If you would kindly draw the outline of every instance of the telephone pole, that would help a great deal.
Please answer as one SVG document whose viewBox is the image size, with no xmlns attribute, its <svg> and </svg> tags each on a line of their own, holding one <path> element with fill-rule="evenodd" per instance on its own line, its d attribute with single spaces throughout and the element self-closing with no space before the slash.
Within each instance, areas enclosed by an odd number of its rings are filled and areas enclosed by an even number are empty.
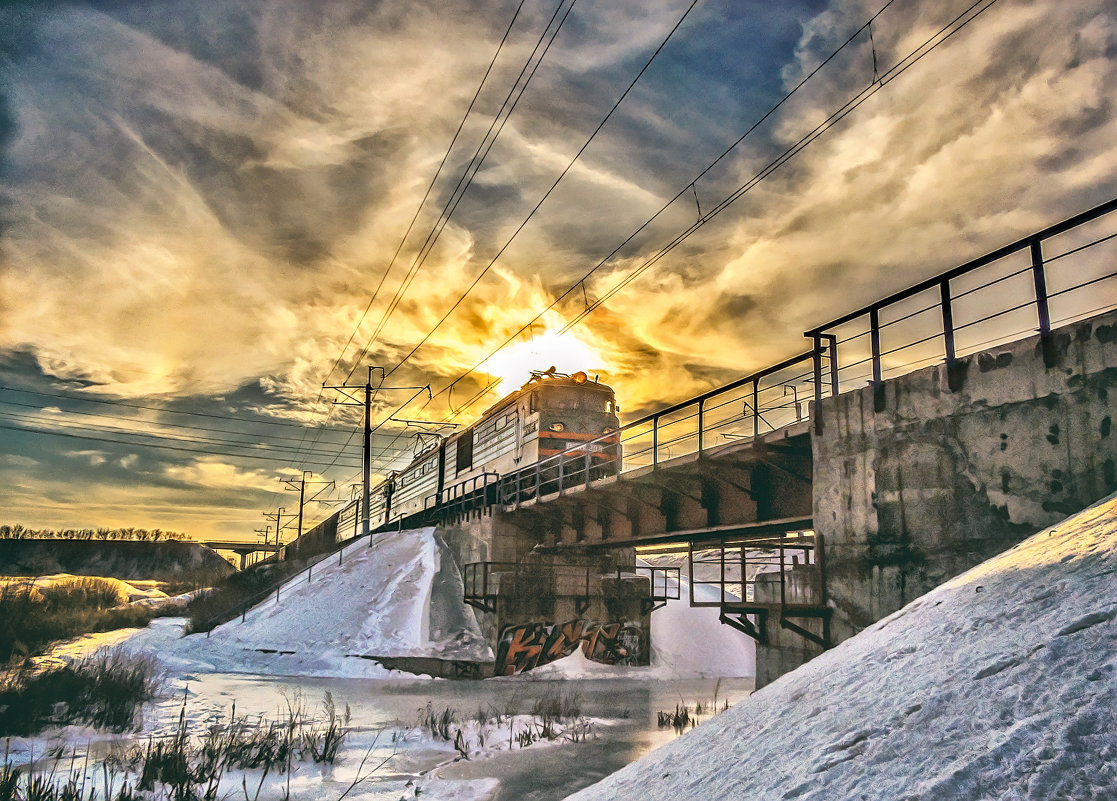
<svg viewBox="0 0 1117 801">
<path fill-rule="evenodd" d="M 304 511 L 304 505 L 307 500 L 314 501 L 320 493 L 335 485 L 333 481 L 319 480 L 313 480 L 307 477 L 313 476 L 313 471 L 303 471 L 300 479 L 280 479 L 285 485 L 285 489 L 293 491 L 297 489 L 300 494 L 299 502 L 297 535 L 300 539 L 303 533 Z M 319 484 L 324 486 L 310 498 L 306 499 L 306 489 L 308 484 Z"/>
<path fill-rule="evenodd" d="M 424 391 L 431 395 L 430 385 L 419 387 L 382 387 L 386 376 L 385 368 L 380 366 L 369 366 L 367 378 L 364 385 L 323 386 L 324 389 L 331 389 L 339 392 L 346 397 L 348 401 L 334 401 L 338 405 L 363 406 L 364 414 L 363 463 L 362 499 L 360 512 L 362 517 L 362 535 L 370 534 L 370 521 L 369 517 L 370 503 L 371 443 L 372 432 L 381 425 L 383 421 L 374 427 L 371 423 L 371 411 L 374 389 L 371 383 L 372 370 L 381 370 L 381 379 L 374 391 L 419 390 L 392 414 L 403 410 Z M 363 399 L 350 394 L 350 391 L 363 391 Z"/>
</svg>

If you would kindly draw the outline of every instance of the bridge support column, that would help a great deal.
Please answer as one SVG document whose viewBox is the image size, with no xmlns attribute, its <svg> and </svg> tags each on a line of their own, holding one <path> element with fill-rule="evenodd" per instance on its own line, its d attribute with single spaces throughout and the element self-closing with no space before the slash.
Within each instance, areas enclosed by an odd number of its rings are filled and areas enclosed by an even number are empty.
<svg viewBox="0 0 1117 801">
<path fill-rule="evenodd" d="M 1117 311 L 1093 319 L 942 364 L 883 382 L 884 408 L 875 408 L 872 387 L 825 399 L 817 406 L 823 433 L 814 437 L 814 522 L 826 541 L 834 639 L 840 642 L 955 575 L 1117 490 L 1117 435 L 1112 434 L 1112 388 L 1117 369 Z"/>
</svg>

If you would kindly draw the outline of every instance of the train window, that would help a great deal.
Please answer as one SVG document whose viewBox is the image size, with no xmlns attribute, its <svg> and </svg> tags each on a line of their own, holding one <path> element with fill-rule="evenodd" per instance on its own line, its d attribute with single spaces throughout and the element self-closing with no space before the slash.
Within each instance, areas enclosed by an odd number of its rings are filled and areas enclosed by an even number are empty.
<svg viewBox="0 0 1117 801">
<path fill-rule="evenodd" d="M 473 430 L 468 430 L 457 440 L 456 457 L 456 473 L 461 473 L 472 468 L 473 456 Z"/>
<path fill-rule="evenodd" d="M 606 412 L 612 412 L 613 401 L 611 397 L 601 392 L 570 388 L 553 388 L 548 391 L 546 399 L 546 406 L 551 409 L 560 410 Z"/>
</svg>

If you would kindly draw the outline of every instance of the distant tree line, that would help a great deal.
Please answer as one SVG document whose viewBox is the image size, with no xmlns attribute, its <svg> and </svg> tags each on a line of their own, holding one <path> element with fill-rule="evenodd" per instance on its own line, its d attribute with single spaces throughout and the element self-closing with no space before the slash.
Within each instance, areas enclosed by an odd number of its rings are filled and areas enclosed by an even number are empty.
<svg viewBox="0 0 1117 801">
<path fill-rule="evenodd" d="M 101 541 L 147 541 L 152 542 L 189 539 L 186 535 L 180 532 L 127 527 L 123 528 L 93 528 L 56 530 L 50 529 L 31 529 L 19 524 L 12 525 L 4 524 L 0 526 L 0 539 L 55 539 Z"/>
</svg>

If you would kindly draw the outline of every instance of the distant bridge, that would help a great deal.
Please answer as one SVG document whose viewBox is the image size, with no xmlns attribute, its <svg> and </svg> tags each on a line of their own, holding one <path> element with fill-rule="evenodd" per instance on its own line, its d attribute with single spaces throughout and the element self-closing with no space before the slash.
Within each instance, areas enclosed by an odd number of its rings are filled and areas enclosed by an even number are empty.
<svg viewBox="0 0 1117 801">
<path fill-rule="evenodd" d="M 246 566 L 248 556 L 254 553 L 260 553 L 273 554 L 281 552 L 285 546 L 277 544 L 270 544 L 236 541 L 209 540 L 198 543 L 214 550 L 220 550 L 231 551 L 239 556 L 239 569 L 243 570 Z"/>
</svg>

